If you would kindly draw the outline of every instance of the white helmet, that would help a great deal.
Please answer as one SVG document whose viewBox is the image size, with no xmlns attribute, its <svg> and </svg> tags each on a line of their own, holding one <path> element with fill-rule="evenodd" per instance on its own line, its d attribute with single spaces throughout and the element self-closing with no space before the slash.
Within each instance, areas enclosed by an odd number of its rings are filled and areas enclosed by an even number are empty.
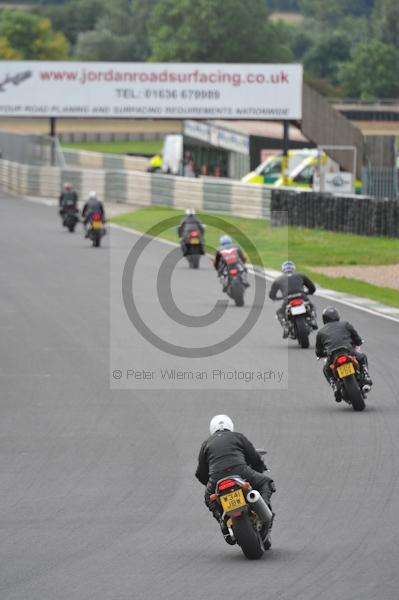
<svg viewBox="0 0 399 600">
<path fill-rule="evenodd" d="M 186 215 L 189 216 L 195 215 L 195 210 L 191 208 L 187 208 L 186 211 Z"/>
<path fill-rule="evenodd" d="M 234 430 L 234 425 L 230 417 L 226 415 L 221 414 L 215 416 L 211 419 L 209 428 L 210 430 L 210 434 L 213 435 L 216 431 L 221 430 L 225 430 L 225 429 L 229 430 L 233 432 Z"/>
<path fill-rule="evenodd" d="M 94 199 L 97 198 L 97 195 L 95 191 L 90 191 L 89 196 L 90 199 Z"/>
</svg>

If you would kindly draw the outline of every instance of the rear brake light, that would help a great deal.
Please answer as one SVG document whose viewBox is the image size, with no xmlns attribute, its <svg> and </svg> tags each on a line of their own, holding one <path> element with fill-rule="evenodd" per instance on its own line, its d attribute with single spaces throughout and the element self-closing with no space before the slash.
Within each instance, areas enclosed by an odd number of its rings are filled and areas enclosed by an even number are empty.
<svg viewBox="0 0 399 600">
<path fill-rule="evenodd" d="M 289 302 L 290 306 L 298 306 L 304 304 L 304 300 L 300 299 L 295 299 L 297 300 L 292 300 Z"/>
<path fill-rule="evenodd" d="M 236 275 L 238 272 L 239 271 L 235 268 L 234 268 L 230 270 L 230 274 L 232 275 Z"/>
<path fill-rule="evenodd" d="M 191 237 L 198 237 L 198 235 L 199 235 L 197 231 L 192 231 L 190 234 Z"/>
<path fill-rule="evenodd" d="M 100 213 L 96 212 L 95 214 L 94 212 L 92 219 L 95 221 L 99 221 L 101 218 Z"/>
<path fill-rule="evenodd" d="M 227 489 L 233 487 L 237 485 L 237 482 L 233 480 L 223 480 L 218 486 L 219 491 Z"/>
<path fill-rule="evenodd" d="M 337 364 L 341 364 L 345 363 L 349 361 L 349 358 L 346 356 L 341 356 L 337 358 L 336 361 Z"/>
</svg>

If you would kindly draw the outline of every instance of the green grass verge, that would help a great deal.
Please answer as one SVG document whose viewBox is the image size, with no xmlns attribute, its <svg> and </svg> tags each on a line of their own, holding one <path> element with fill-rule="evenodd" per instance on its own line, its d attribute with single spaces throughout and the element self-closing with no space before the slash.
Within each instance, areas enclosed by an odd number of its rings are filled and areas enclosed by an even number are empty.
<svg viewBox="0 0 399 600">
<path fill-rule="evenodd" d="M 252 263 L 278 270 L 282 262 L 288 257 L 294 261 L 298 269 L 307 272 L 320 286 L 365 297 L 394 306 L 399 308 L 399 291 L 388 288 L 383 288 L 353 279 L 341 277 L 335 278 L 312 272 L 311 266 L 358 265 L 377 265 L 399 263 L 399 239 L 375 238 L 300 228 L 272 227 L 268 221 L 220 215 L 197 214 L 207 224 L 206 239 L 209 253 L 217 247 L 221 233 L 230 233 L 246 251 Z M 113 217 L 112 221 L 118 224 L 145 232 L 155 225 L 173 216 L 179 221 L 184 211 L 162 207 L 149 207 Z M 172 225 L 159 235 L 171 241 L 177 241 L 176 226 Z M 223 219 L 224 227 L 223 231 L 212 223 L 212 217 Z M 252 251 L 248 246 L 246 239 L 252 240 L 257 252 Z"/>
<path fill-rule="evenodd" d="M 138 141 L 120 142 L 96 142 L 68 143 L 62 144 L 62 147 L 67 149 L 82 150 L 113 154 L 122 154 L 133 153 L 147 155 L 153 155 L 162 151 L 163 140 L 136 140 Z"/>
</svg>

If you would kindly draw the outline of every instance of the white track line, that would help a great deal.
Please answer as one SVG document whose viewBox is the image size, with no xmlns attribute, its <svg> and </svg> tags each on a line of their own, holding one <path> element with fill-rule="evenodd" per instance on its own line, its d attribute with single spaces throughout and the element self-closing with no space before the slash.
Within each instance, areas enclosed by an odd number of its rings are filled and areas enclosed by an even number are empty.
<svg viewBox="0 0 399 600">
<path fill-rule="evenodd" d="M 399 324 L 399 309 L 363 297 L 359 297 L 349 294 L 339 292 L 325 288 L 317 288 L 317 296 L 337 302 L 350 307 L 394 322 Z M 249 270 L 253 275 L 262 276 L 268 281 L 272 281 L 281 273 L 268 269 L 262 270 L 249 264 Z M 55 200 L 23 196 L 23 198 L 29 201 L 42 204 L 48 206 L 55 206 L 59 203 Z M 127 233 L 139 236 L 145 235 L 145 232 L 140 231 L 130 228 L 112 223 L 108 224 L 113 228 L 121 230 Z M 180 245 L 179 244 L 160 238 L 153 238 L 158 241 L 175 247 Z M 21 198 L 18 194 L 3 190 L 7 193 L 15 196 Z"/>
<path fill-rule="evenodd" d="M 325 288 L 317 288 L 317 297 L 328 299 L 350 307 L 394 322 L 399 323 L 399 309 L 362 297 L 358 297 L 350 294 L 339 292 Z M 273 281 L 280 273 L 276 271 L 268 269 L 263 270 L 252 265 L 249 265 L 249 272 L 257 276 L 262 276 L 268 281 Z M 111 227 L 139 236 L 146 235 L 144 232 L 123 226 L 111 223 Z M 153 240 L 176 247 L 180 244 L 158 237 Z M 386 313 L 393 313 L 392 315 Z"/>
</svg>

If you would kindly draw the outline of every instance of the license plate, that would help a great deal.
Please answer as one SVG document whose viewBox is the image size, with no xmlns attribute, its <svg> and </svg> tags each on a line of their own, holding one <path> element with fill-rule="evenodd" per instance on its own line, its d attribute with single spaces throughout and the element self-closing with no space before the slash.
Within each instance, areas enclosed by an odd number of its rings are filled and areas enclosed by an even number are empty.
<svg viewBox="0 0 399 600">
<path fill-rule="evenodd" d="M 199 245 L 200 241 L 199 239 L 195 238 L 191 239 L 190 240 L 190 244 L 193 245 Z"/>
<path fill-rule="evenodd" d="M 227 494 L 221 495 L 220 499 L 224 512 L 228 512 L 246 505 L 246 501 L 243 494 L 242 490 L 239 489 Z"/>
<path fill-rule="evenodd" d="M 295 306 L 291 307 L 291 314 L 295 316 L 298 315 L 307 313 L 306 312 L 306 307 L 303 305 L 299 305 L 301 306 Z"/>
<path fill-rule="evenodd" d="M 93 221 L 92 224 L 92 228 L 96 230 L 101 229 L 102 229 L 103 225 L 101 221 Z"/>
<path fill-rule="evenodd" d="M 356 372 L 352 363 L 347 363 L 343 365 L 342 365 L 337 368 L 338 375 L 340 378 L 344 378 L 348 376 L 352 375 Z"/>
</svg>

